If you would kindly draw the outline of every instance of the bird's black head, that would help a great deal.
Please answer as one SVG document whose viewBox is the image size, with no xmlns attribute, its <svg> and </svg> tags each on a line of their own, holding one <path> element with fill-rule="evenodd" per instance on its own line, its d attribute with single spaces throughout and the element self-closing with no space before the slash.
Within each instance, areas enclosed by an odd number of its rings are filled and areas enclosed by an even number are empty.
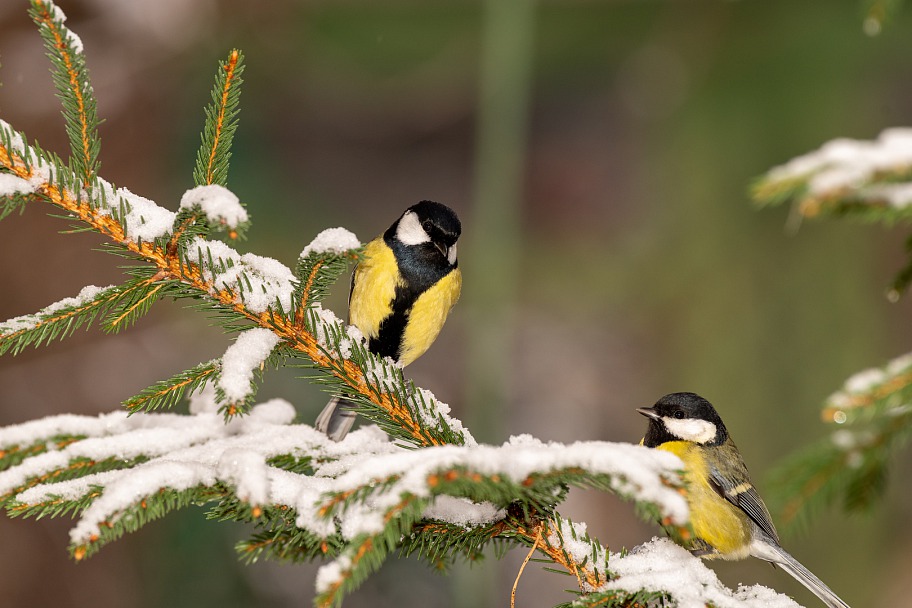
<svg viewBox="0 0 912 608">
<path fill-rule="evenodd" d="M 456 244 L 461 232 L 461 224 L 455 212 L 444 204 L 426 200 L 409 207 L 403 214 L 383 235 L 388 243 L 395 242 L 407 246 L 416 246 L 424 248 L 431 252 L 439 252 L 450 266 L 457 266 Z"/>
<path fill-rule="evenodd" d="M 715 409 L 709 401 L 693 393 L 683 392 L 664 395 L 652 408 L 639 408 L 637 411 L 650 419 L 644 443 L 647 447 L 655 447 L 669 441 L 688 441 L 706 445 L 721 445 L 728 437 L 727 429 Z"/>
</svg>

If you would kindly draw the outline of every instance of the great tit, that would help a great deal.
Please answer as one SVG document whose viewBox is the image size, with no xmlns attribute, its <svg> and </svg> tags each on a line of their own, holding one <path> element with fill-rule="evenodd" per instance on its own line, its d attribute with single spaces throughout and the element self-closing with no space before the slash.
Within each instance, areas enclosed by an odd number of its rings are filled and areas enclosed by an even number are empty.
<svg viewBox="0 0 912 608">
<path fill-rule="evenodd" d="M 457 241 L 461 233 L 461 224 L 455 212 L 444 204 L 425 200 L 410 207 L 382 234 L 366 245 L 362 259 L 353 271 L 349 301 L 349 322 L 360 330 L 367 339 L 369 351 L 377 355 L 394 359 L 402 366 L 407 365 L 427 351 L 438 335 L 451 309 L 460 296 L 462 279 L 457 260 Z M 351 402 L 337 397 L 330 400 L 316 420 L 315 427 L 337 442 L 346 436 L 354 422 L 355 413 L 349 409 Z"/>
<path fill-rule="evenodd" d="M 670 452 L 678 456 L 684 463 L 691 523 L 695 537 L 692 552 L 702 557 L 735 560 L 752 556 L 778 565 L 806 587 L 831 608 L 849 608 L 845 602 L 780 546 L 778 535 L 765 505 L 751 481 L 741 455 L 716 410 L 707 400 L 693 393 L 684 392 L 665 395 L 652 407 L 636 409 L 640 413 L 649 418 L 648 429 L 641 444 Z"/>
</svg>

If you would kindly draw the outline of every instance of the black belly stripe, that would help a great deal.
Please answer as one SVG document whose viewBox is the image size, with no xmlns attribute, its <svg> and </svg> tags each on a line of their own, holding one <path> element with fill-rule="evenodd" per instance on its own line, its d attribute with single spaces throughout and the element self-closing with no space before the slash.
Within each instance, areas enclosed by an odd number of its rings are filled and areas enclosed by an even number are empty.
<svg viewBox="0 0 912 608">
<path fill-rule="evenodd" d="M 416 300 L 427 290 L 452 271 L 455 266 L 450 266 L 445 258 L 432 243 L 409 246 L 404 245 L 393 238 L 388 232 L 384 237 L 387 244 L 393 251 L 404 284 L 397 286 L 394 298 L 391 304 L 392 313 L 380 323 L 378 335 L 370 339 L 368 346 L 371 352 L 380 356 L 387 356 L 397 361 L 401 355 L 402 343 L 409 317 L 409 313 Z"/>
</svg>

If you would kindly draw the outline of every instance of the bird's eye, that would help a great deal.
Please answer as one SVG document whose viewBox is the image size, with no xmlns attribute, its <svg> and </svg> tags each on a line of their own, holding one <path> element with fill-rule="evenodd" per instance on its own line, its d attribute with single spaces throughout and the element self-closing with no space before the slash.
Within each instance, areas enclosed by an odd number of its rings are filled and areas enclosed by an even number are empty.
<svg viewBox="0 0 912 608">
<path fill-rule="evenodd" d="M 674 418 L 679 419 L 679 420 L 684 418 L 685 416 L 684 412 L 680 410 L 676 410 L 673 414 Z"/>
<path fill-rule="evenodd" d="M 426 220 L 422 222 L 422 227 L 426 233 L 430 234 L 431 231 L 433 226 L 432 222 L 430 220 Z"/>
</svg>

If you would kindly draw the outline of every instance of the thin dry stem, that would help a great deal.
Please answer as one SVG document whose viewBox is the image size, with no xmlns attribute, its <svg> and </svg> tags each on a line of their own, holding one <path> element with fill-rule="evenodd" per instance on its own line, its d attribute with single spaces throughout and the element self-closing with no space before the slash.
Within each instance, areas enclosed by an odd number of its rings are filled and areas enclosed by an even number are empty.
<svg viewBox="0 0 912 608">
<path fill-rule="evenodd" d="M 511 592 L 511 600 L 510 604 L 511 608 L 515 608 L 516 591 L 521 577 L 526 566 L 537 548 L 541 538 L 541 527 L 538 526 L 535 541 L 527 554 L 520 567 L 514 582 Z"/>
</svg>

